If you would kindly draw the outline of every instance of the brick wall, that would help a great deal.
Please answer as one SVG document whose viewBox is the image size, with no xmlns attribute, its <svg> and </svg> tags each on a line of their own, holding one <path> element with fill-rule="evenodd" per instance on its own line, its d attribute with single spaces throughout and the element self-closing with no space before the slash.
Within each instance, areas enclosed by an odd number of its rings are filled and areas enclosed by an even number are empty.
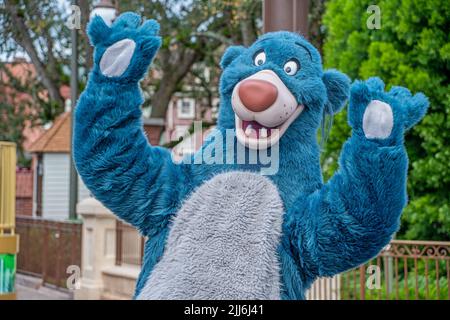
<svg viewBox="0 0 450 320">
<path fill-rule="evenodd" d="M 159 145 L 161 133 L 162 133 L 163 128 L 162 126 L 152 125 L 144 125 L 144 130 L 147 136 L 148 142 L 149 140 L 150 144 L 154 146 Z"/>
<path fill-rule="evenodd" d="M 33 199 L 32 201 L 33 189 L 33 171 L 29 169 L 18 168 L 16 171 L 16 215 L 20 215 L 31 216 L 32 214 L 32 207 Z"/>
</svg>

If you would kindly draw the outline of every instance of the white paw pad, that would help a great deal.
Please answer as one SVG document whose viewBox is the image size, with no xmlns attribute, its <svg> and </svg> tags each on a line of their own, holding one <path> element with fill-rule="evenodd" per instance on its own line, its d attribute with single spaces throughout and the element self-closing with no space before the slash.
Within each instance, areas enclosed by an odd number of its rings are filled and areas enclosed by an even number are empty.
<svg viewBox="0 0 450 320">
<path fill-rule="evenodd" d="M 100 64 L 100 69 L 103 74 L 108 77 L 116 77 L 122 75 L 125 71 L 129 65 L 135 49 L 136 45 L 134 41 L 130 39 L 124 39 L 115 43 L 106 49 L 101 59 Z"/>
<path fill-rule="evenodd" d="M 363 118 L 363 130 L 366 138 L 371 139 L 377 138 L 380 139 L 384 139 L 389 137 L 391 133 L 393 126 L 393 113 L 390 105 L 384 102 L 377 100 L 372 100 L 367 107 L 364 113 Z"/>
</svg>

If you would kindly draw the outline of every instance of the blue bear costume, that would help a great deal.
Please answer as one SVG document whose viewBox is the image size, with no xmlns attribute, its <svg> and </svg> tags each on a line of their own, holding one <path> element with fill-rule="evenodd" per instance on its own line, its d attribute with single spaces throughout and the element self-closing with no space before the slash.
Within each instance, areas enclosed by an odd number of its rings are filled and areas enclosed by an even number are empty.
<svg viewBox="0 0 450 320">
<path fill-rule="evenodd" d="M 383 82 L 377 78 L 355 82 L 351 87 L 349 78 L 335 70 L 322 71 L 321 56 L 314 47 L 298 34 L 286 32 L 267 33 L 248 48 L 233 46 L 227 49 L 221 61 L 223 72 L 220 83 L 220 110 L 217 128 L 193 158 L 212 148 L 214 157 L 236 159 L 235 150 L 242 144 L 237 132 L 255 132 L 236 126 L 255 122 L 240 120 L 241 112 L 251 113 L 253 118 L 278 124 L 282 132 L 276 141 L 268 146 L 268 152 L 279 150 L 279 167 L 276 173 L 265 176 L 259 174 L 264 165 L 259 160 L 252 164 L 235 161 L 209 164 L 192 162 L 174 163 L 168 149 L 149 145 L 142 129 L 140 105 L 143 101 L 138 82 L 145 74 L 161 43 L 158 24 L 153 20 L 142 21 L 139 15 L 125 12 L 109 27 L 98 16 L 90 23 L 88 32 L 95 49 L 93 70 L 75 111 L 74 156 L 79 174 L 93 195 L 120 218 L 136 227 L 147 237 L 142 269 L 136 288 L 137 299 L 304 299 L 306 291 L 315 279 L 334 275 L 359 265 L 374 257 L 389 241 L 398 228 L 400 215 L 407 201 L 406 186 L 408 160 L 404 145 L 404 132 L 424 117 L 428 104 L 427 99 L 421 92 L 413 96 L 406 88 L 396 87 L 385 93 Z M 339 169 L 327 183 L 323 183 L 319 159 L 320 152 L 317 140 L 317 132 L 325 114 L 336 114 L 349 99 L 348 113 L 352 134 L 343 147 Z M 250 93 L 262 85 L 277 93 L 270 98 L 264 91 L 237 102 L 236 89 L 246 78 Z M 278 95 L 288 110 L 282 113 L 276 108 L 258 111 L 262 101 L 272 101 Z M 233 150 L 217 141 L 229 131 L 235 132 Z M 272 126 L 259 125 L 256 140 L 265 136 Z M 254 151 L 255 145 L 247 144 L 244 150 L 247 157 Z M 277 91 L 264 82 L 266 78 L 275 79 Z M 244 100 L 254 108 L 253 113 L 242 107 Z M 280 117 L 282 123 L 270 116 L 269 111 Z M 296 108 L 290 108 L 294 98 Z"/>
</svg>

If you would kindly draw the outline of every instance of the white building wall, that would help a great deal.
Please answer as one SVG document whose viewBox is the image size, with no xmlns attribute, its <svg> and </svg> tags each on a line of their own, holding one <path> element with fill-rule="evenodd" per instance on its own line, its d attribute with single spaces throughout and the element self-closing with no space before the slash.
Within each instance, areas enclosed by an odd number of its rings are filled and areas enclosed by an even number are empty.
<svg viewBox="0 0 450 320">
<path fill-rule="evenodd" d="M 69 154 L 63 153 L 45 153 L 43 156 L 43 175 L 42 210 L 42 214 L 43 218 L 58 219 L 67 219 L 69 215 L 69 199 L 70 163 Z M 78 197 L 80 201 L 89 196 L 89 192 L 81 180 L 79 178 L 79 186 Z"/>
</svg>

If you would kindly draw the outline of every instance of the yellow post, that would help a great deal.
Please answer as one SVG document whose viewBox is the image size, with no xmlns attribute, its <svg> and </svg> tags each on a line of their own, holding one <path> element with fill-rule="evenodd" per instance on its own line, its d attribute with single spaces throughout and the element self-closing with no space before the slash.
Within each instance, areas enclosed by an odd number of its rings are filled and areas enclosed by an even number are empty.
<svg viewBox="0 0 450 320">
<path fill-rule="evenodd" d="M 19 244 L 19 237 L 15 233 L 15 202 L 16 180 L 16 144 L 9 142 L 0 142 L 0 300 L 5 299 L 16 299 L 14 287 L 16 267 L 16 256 L 18 252 Z"/>
</svg>

